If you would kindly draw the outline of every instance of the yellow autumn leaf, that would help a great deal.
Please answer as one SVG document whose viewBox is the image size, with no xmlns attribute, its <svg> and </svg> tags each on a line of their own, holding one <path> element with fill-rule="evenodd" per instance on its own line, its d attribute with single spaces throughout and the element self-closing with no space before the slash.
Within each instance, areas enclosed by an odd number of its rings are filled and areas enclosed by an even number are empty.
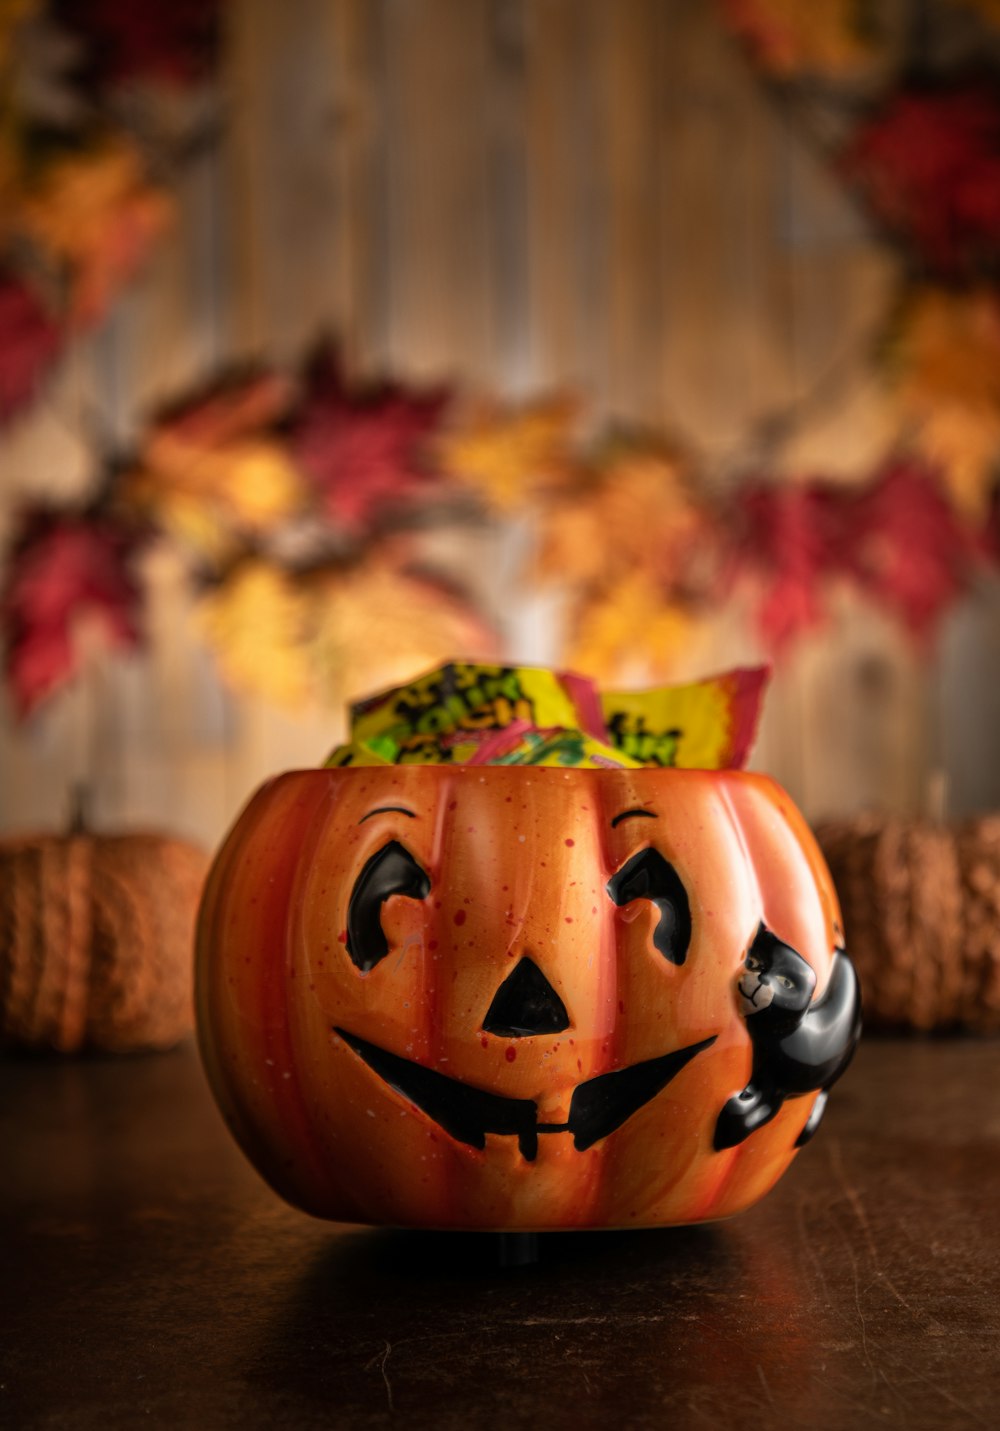
<svg viewBox="0 0 1000 1431">
<path fill-rule="evenodd" d="M 197 624 L 216 656 L 224 679 L 237 688 L 261 695 L 281 705 L 298 709 L 309 702 L 313 687 L 313 665 L 309 646 L 315 631 L 315 595 L 309 584 L 262 560 L 254 559 L 239 565 L 215 591 L 201 600 L 197 615 Z"/>
<path fill-rule="evenodd" d="M 237 558 L 245 543 L 204 501 L 183 492 L 160 490 L 149 483 L 149 473 L 140 472 L 125 478 L 118 491 L 129 505 L 148 516 L 154 516 L 158 528 L 221 570 Z"/>
<path fill-rule="evenodd" d="M 456 654 L 487 658 L 496 655 L 495 635 L 482 618 L 461 598 L 427 578 L 398 568 L 389 560 L 368 560 L 354 567 L 295 575 L 257 557 L 242 562 L 215 591 L 201 600 L 197 620 L 203 636 L 216 655 L 225 681 L 292 709 L 317 704 L 339 707 L 365 692 L 409 678 L 413 670 L 440 663 Z"/>
<path fill-rule="evenodd" d="M 917 291 L 906 304 L 890 345 L 891 379 L 905 420 L 913 425 L 916 445 L 927 462 L 938 469 L 957 509 L 976 522 L 985 520 L 1000 458 L 1000 298 L 994 290 L 985 288 L 962 292 L 925 287 Z"/>
<path fill-rule="evenodd" d="M 302 506 L 305 496 L 304 482 L 279 440 L 263 437 L 242 439 L 218 450 L 205 449 L 170 431 L 151 434 L 144 451 L 149 477 L 164 489 L 218 507 L 223 514 L 253 530 L 264 530 L 277 521 L 290 516 Z"/>
<path fill-rule="evenodd" d="M 434 454 L 443 472 L 455 480 L 476 490 L 490 505 L 505 511 L 523 504 L 539 487 L 561 481 L 572 462 L 572 429 L 577 410 L 576 402 L 564 396 L 544 400 L 513 411 L 484 406 L 434 444 Z"/>
</svg>

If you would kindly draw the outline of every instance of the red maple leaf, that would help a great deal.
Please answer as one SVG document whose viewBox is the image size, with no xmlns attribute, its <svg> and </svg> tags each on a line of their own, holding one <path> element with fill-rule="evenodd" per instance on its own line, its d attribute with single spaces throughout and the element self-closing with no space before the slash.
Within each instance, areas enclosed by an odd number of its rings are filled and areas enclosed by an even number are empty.
<svg viewBox="0 0 1000 1431">
<path fill-rule="evenodd" d="M 63 27 L 80 36 L 87 45 L 89 66 L 98 82 L 117 83 L 134 79 L 155 79 L 178 85 L 187 85 L 201 78 L 214 65 L 219 39 L 219 12 L 225 0 L 165 0 L 165 4 L 147 0 L 55 0 L 54 14 Z"/>
<path fill-rule="evenodd" d="M 994 87 L 973 83 L 945 90 L 901 92 L 856 133 L 841 158 L 842 171 L 859 186 L 879 221 L 914 248 L 926 265 L 945 273 L 968 270 L 997 257 L 1000 246 L 1000 97 Z"/>
<path fill-rule="evenodd" d="M 974 552 L 974 535 L 961 523 L 943 491 L 931 474 L 911 462 L 899 461 L 889 465 L 871 486 L 851 497 L 849 542 L 844 545 L 840 562 L 875 600 L 893 612 L 919 641 L 928 638 L 943 613 L 968 586 Z"/>
<path fill-rule="evenodd" d="M 754 574 L 761 586 L 756 622 L 768 648 L 779 654 L 798 636 L 820 624 L 824 616 L 823 584 L 836 564 L 841 538 L 841 516 L 835 490 L 821 485 L 777 487 L 751 483 L 736 494 L 736 540 L 730 562 L 730 578 L 738 578 L 744 571 Z"/>
<path fill-rule="evenodd" d="M 62 346 L 62 332 L 33 293 L 13 277 L 0 275 L 0 423 L 8 420 L 34 398 L 43 378 L 53 363 Z"/>
<path fill-rule="evenodd" d="M 5 640 L 5 671 L 18 714 L 26 718 L 45 699 L 74 676 L 78 663 L 77 635 L 82 621 L 96 627 L 110 646 L 131 648 L 141 644 L 140 612 L 141 591 L 130 565 L 142 538 L 140 533 L 108 516 L 64 515 L 45 510 L 29 514 L 9 558 L 6 579 L 0 599 L 0 620 Z"/>
<path fill-rule="evenodd" d="M 421 456 L 421 448 L 438 427 L 449 396 L 443 388 L 421 392 L 387 384 L 357 392 L 348 391 L 334 355 L 325 349 L 310 363 L 304 405 L 292 428 L 292 454 L 321 497 L 322 505 L 331 521 L 354 536 L 371 528 L 380 517 L 425 495 L 441 481 L 439 473 Z"/>
</svg>

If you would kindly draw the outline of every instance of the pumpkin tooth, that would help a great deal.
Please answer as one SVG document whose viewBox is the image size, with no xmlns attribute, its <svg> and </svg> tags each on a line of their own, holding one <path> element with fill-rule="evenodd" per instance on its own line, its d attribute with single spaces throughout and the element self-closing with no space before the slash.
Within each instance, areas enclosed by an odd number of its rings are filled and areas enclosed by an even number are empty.
<svg viewBox="0 0 1000 1431">
<path fill-rule="evenodd" d="M 378 1076 L 429 1116 L 457 1140 L 479 1149 L 486 1147 L 486 1134 L 517 1135 L 520 1151 L 527 1161 L 533 1161 L 537 1154 L 537 1106 L 533 1100 L 516 1099 L 483 1091 L 385 1050 L 340 1028 L 336 1032 Z"/>
</svg>

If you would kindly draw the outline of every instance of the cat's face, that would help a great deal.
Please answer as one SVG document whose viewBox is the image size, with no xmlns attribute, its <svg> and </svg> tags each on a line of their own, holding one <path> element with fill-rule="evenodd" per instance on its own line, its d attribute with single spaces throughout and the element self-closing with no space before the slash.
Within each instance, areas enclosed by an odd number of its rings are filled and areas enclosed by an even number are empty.
<svg viewBox="0 0 1000 1431">
<path fill-rule="evenodd" d="M 802 957 L 761 926 L 747 954 L 737 986 L 742 1013 L 748 1018 L 769 1008 L 790 1016 L 801 1014 L 809 1005 L 816 983 L 816 973 Z"/>
</svg>

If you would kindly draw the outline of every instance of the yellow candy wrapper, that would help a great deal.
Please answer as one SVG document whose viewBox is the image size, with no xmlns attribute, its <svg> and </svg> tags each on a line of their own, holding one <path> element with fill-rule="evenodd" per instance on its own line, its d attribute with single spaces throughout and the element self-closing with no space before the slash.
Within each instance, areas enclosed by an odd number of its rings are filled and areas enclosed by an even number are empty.
<svg viewBox="0 0 1000 1431">
<path fill-rule="evenodd" d="M 691 684 L 633 692 L 607 692 L 600 696 L 610 742 L 616 749 L 642 765 L 702 769 L 743 768 L 754 743 L 770 667 L 741 668 Z"/>
<path fill-rule="evenodd" d="M 593 686 L 583 678 L 539 668 L 456 662 L 437 668 L 405 686 L 374 696 L 351 707 L 351 744 L 362 745 L 388 763 L 471 763 L 485 738 L 518 722 L 521 728 L 580 730 L 595 737 L 604 737 L 603 721 Z"/>
<path fill-rule="evenodd" d="M 554 766 L 566 768 L 605 769 L 637 768 L 639 763 L 612 747 L 579 730 L 554 729 L 541 730 L 516 721 L 505 730 L 496 732 L 481 744 L 470 764 Z"/>
</svg>

